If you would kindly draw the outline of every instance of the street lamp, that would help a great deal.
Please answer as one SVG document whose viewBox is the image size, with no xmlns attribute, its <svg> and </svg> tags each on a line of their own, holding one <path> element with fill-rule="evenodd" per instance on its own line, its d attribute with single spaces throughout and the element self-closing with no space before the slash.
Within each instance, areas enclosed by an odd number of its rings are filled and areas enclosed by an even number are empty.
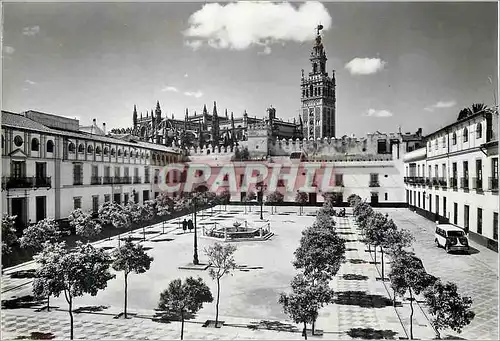
<svg viewBox="0 0 500 341">
<path fill-rule="evenodd" d="M 193 263 L 194 265 L 198 265 L 199 263 L 197 247 L 197 233 L 196 214 L 196 197 L 195 197 L 191 200 L 193 200 L 194 216 L 194 248 Z"/>
<path fill-rule="evenodd" d="M 258 183 L 256 187 L 259 191 L 260 201 L 260 219 L 263 220 L 263 192 L 266 186 L 261 182 L 262 183 Z"/>
</svg>

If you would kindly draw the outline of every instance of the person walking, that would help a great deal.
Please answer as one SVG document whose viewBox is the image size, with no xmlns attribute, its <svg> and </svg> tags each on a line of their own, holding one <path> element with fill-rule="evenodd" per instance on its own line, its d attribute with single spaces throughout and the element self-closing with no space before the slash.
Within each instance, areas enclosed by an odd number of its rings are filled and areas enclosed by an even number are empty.
<svg viewBox="0 0 500 341">
<path fill-rule="evenodd" d="M 187 226 L 188 224 L 185 218 L 182 223 L 182 228 L 184 232 L 186 231 L 188 226 Z"/>
</svg>

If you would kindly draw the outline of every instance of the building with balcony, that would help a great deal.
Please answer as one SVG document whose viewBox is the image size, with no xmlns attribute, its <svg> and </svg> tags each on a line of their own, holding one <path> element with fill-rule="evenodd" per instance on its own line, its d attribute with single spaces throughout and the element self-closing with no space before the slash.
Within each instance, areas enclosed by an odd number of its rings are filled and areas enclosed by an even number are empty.
<svg viewBox="0 0 500 341">
<path fill-rule="evenodd" d="M 96 211 L 103 202 L 112 200 L 116 202 L 123 203 L 133 200 L 141 203 L 154 197 L 152 175 L 168 164 L 179 161 L 180 154 L 173 148 L 132 139 L 117 139 L 105 135 L 105 125 L 101 128 L 96 126 L 95 119 L 91 127 L 79 127 L 79 120 L 32 111 L 25 112 L 20 114 L 2 111 L 2 211 L 17 216 L 17 225 L 22 227 L 48 217 L 59 219 L 66 218 L 73 209 L 78 208 Z"/>
<path fill-rule="evenodd" d="M 487 111 L 483 111 L 454 122 L 424 137 L 425 146 L 409 153 L 404 156 L 406 201 L 412 209 L 432 220 L 455 224 L 468 232 L 471 238 L 492 249 L 497 250 L 498 230 L 498 113 Z"/>
</svg>

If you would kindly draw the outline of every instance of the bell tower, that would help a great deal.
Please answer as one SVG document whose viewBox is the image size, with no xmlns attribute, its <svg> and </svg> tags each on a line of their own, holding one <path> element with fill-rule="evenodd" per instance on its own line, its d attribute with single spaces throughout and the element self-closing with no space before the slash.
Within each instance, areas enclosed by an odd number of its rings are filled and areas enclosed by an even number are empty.
<svg viewBox="0 0 500 341">
<path fill-rule="evenodd" d="M 302 69 L 301 82 L 301 89 L 302 93 L 301 100 L 301 116 L 303 123 L 303 136 L 308 139 L 312 138 L 335 137 L 336 119 L 336 94 L 335 71 L 332 71 L 331 78 L 326 70 L 326 64 L 327 58 L 324 49 L 320 32 L 323 28 L 322 24 L 317 26 L 317 34 L 313 48 L 310 55 L 311 69 L 307 77 L 304 73 Z"/>
</svg>

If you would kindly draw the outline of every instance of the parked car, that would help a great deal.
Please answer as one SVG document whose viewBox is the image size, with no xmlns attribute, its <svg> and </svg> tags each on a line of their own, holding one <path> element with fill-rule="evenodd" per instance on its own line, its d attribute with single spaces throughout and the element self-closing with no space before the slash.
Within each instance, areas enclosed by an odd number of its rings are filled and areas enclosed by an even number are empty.
<svg viewBox="0 0 500 341">
<path fill-rule="evenodd" d="M 469 242 L 468 238 L 463 229 L 457 226 L 450 224 L 436 224 L 435 237 L 435 243 L 437 247 L 444 247 L 447 252 L 454 251 L 469 251 Z"/>
</svg>

